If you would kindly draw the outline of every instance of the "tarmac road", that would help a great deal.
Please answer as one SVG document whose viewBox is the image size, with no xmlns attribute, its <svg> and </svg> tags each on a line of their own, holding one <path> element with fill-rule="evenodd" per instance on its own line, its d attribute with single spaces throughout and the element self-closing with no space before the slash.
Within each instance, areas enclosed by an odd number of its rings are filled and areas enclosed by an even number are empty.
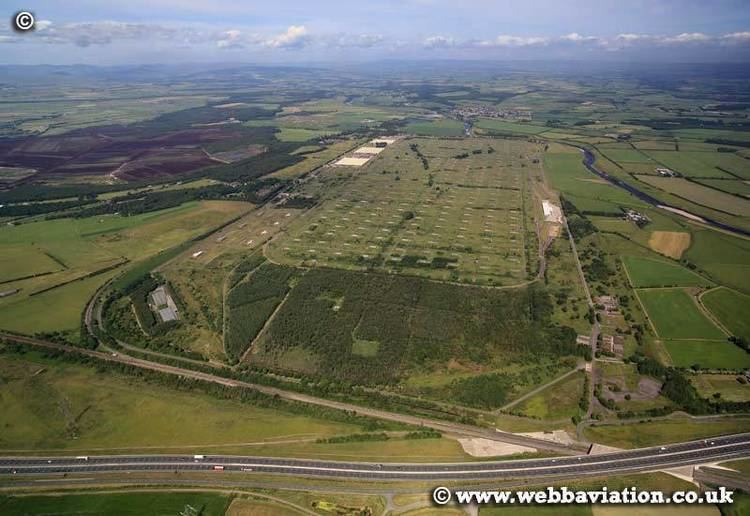
<svg viewBox="0 0 750 516">
<path fill-rule="evenodd" d="M 750 457 L 750 432 L 728 436 L 663 446 L 585 456 L 522 460 L 461 463 L 386 463 L 348 462 L 242 456 L 208 455 L 198 458 L 192 455 L 157 455 L 62 457 L 0 457 L 0 475 L 40 475 L 80 473 L 167 471 L 229 471 L 280 474 L 284 475 L 379 480 L 475 480 L 570 477 L 600 476 L 661 470 L 679 466 L 704 464 L 736 458 Z"/>
</svg>

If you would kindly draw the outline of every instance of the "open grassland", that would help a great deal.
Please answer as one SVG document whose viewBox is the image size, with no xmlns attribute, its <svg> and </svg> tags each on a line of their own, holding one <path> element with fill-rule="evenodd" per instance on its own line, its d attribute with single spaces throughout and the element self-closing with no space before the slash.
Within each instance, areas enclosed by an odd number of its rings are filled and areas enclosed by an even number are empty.
<svg viewBox="0 0 750 516">
<path fill-rule="evenodd" d="M 279 132 L 275 135 L 279 140 L 285 142 L 302 142 L 310 140 L 317 139 L 328 136 L 332 132 L 311 129 L 288 127 L 281 127 Z"/>
<path fill-rule="evenodd" d="M 750 401 L 750 384 L 741 382 L 738 375 L 728 374 L 700 374 L 690 377 L 690 381 L 696 388 L 702 397 L 707 398 L 711 398 L 716 392 L 720 393 L 722 400 L 729 401 Z"/>
<path fill-rule="evenodd" d="M 13 246 L 9 245 L 3 247 L 0 257 L 0 282 L 6 283 L 22 278 L 62 270 L 63 266 L 43 251 L 37 248 L 26 245 L 19 245 Z M 4 289 L 0 286 L 0 290 Z"/>
<path fill-rule="evenodd" d="M 211 98 L 207 95 L 185 95 L 175 96 L 168 88 L 149 85 L 144 85 L 134 88 L 128 85 L 127 98 L 117 98 L 122 92 L 104 90 L 95 94 L 89 86 L 77 93 L 71 91 L 72 95 L 85 95 L 88 99 L 77 102 L 62 98 L 56 93 L 53 98 L 37 99 L 33 102 L 14 103 L 7 102 L 0 106 L 0 121 L 17 120 L 19 112 L 24 114 L 18 128 L 30 132 L 43 132 L 47 135 L 60 134 L 74 129 L 102 125 L 128 124 L 153 118 L 161 114 L 202 106 Z"/>
<path fill-rule="evenodd" d="M 746 198 L 750 198 L 750 182 L 746 180 L 738 180 L 730 179 L 732 180 L 714 179 L 702 179 L 697 182 L 711 187 L 712 188 L 721 190 L 728 193 L 744 196 Z"/>
<path fill-rule="evenodd" d="M 188 392 L 184 392 L 109 373 L 99 373 L 88 367 L 56 364 L 30 355 L 20 358 L 0 355 L 0 375 L 4 381 L 0 399 L 3 409 L 0 420 L 4 432 L 0 436 L 0 448 L 8 452 L 57 451 L 70 454 L 76 450 L 109 452 L 133 450 L 204 452 L 210 447 L 219 446 L 241 448 L 248 443 L 261 443 L 265 441 L 310 439 L 355 433 L 361 430 L 358 426 L 308 417 Z"/>
<path fill-rule="evenodd" d="M 254 499 L 235 498 L 226 512 L 224 516 L 296 516 L 303 513 L 299 511 L 283 504 L 271 501 L 265 501 Z"/>
<path fill-rule="evenodd" d="M 649 156 L 638 150 L 630 148 L 611 148 L 604 145 L 598 145 L 597 150 L 611 160 L 615 161 L 622 164 L 639 163 L 646 163 L 653 166 L 655 163 Z"/>
<path fill-rule="evenodd" d="M 451 462 L 472 460 L 471 456 L 467 455 L 458 441 L 448 437 L 429 439 L 406 439 L 395 436 L 385 441 L 372 441 L 337 443 L 284 443 L 281 447 L 277 444 L 253 447 L 248 453 L 264 456 L 275 456 L 375 462 Z"/>
<path fill-rule="evenodd" d="M 704 339 L 722 341 L 726 339 L 726 335 L 709 320 L 700 310 L 696 302 L 687 291 L 677 288 L 666 288 L 664 289 L 639 289 L 637 293 L 649 316 L 660 338 L 669 339 Z"/>
<path fill-rule="evenodd" d="M 110 271 L 103 274 L 76 281 L 32 297 L 22 297 L 17 300 L 3 304 L 0 310 L 0 328 L 21 333 L 30 334 L 59 331 L 64 332 L 75 332 L 79 330 L 84 307 L 88 301 L 94 294 L 100 285 L 116 275 L 117 271 Z"/>
<path fill-rule="evenodd" d="M 696 183 L 683 178 L 639 175 L 638 179 L 659 189 L 700 205 L 742 217 L 750 217 L 750 200 L 740 198 Z"/>
<path fill-rule="evenodd" d="M 213 185 L 220 184 L 220 182 L 213 179 L 205 178 L 191 181 L 180 181 L 173 183 L 169 183 L 154 187 L 150 186 L 129 190 L 120 190 L 98 194 L 96 197 L 99 201 L 108 200 L 125 195 L 129 195 L 150 192 L 160 192 L 200 188 Z"/>
<path fill-rule="evenodd" d="M 508 515 L 531 516 L 591 516 L 593 513 L 591 507 L 586 505 L 576 505 L 556 506 L 558 507 L 533 505 L 534 506 L 514 505 L 511 507 L 501 507 L 495 506 L 481 507 L 480 512 L 481 516 L 504 516 Z"/>
<path fill-rule="evenodd" d="M 529 220 L 530 201 L 525 192 L 525 177 L 535 169 L 530 159 L 539 151 L 537 146 L 515 141 L 411 139 L 395 143 L 363 168 L 334 168 L 325 171 L 317 188 L 324 201 L 304 218 L 292 224 L 287 235 L 271 242 L 267 255 L 274 261 L 288 264 L 399 272 L 439 279 L 500 285 L 515 284 L 528 279 L 526 244 L 536 256 L 536 245 Z"/>
<path fill-rule="evenodd" d="M 99 492 L 55 494 L 0 495 L 0 512 L 6 515 L 41 515 L 76 516 L 94 514 L 116 516 L 141 516 L 146 515 L 161 516 L 187 514 L 188 506 L 192 507 L 202 516 L 224 516 L 231 500 L 230 496 L 221 493 L 171 492 L 132 491 L 123 490 L 119 492 Z M 287 512 L 278 514 L 291 514 Z"/>
<path fill-rule="evenodd" d="M 688 340 L 670 339 L 662 341 L 664 346 L 669 354 L 673 365 L 680 367 L 691 367 L 696 364 L 703 368 L 719 368 L 737 370 L 750 367 L 750 355 L 740 348 L 727 340 L 715 340 L 693 339 Z"/>
<path fill-rule="evenodd" d="M 387 107 L 375 106 L 364 106 L 347 103 L 344 98 L 340 98 L 308 101 L 285 107 L 274 119 L 266 120 L 262 119 L 245 121 L 245 126 L 276 126 L 282 129 L 276 136 L 284 141 L 304 141 L 314 138 L 318 138 L 327 134 L 351 131 L 374 126 L 383 121 L 405 117 L 405 109 L 395 110 Z"/>
<path fill-rule="evenodd" d="M 523 402 L 515 408 L 513 412 L 519 412 L 525 416 L 541 419 L 556 420 L 570 418 L 577 414 L 579 410 L 578 404 L 582 395 L 585 372 L 577 372 L 562 381 L 555 384 Z"/>
<path fill-rule="evenodd" d="M 750 427 L 750 419 L 744 418 L 729 418 L 717 420 L 708 420 L 698 421 L 685 418 L 675 418 L 673 419 L 632 424 L 604 424 L 587 427 L 584 433 L 587 439 L 593 442 L 621 448 L 635 448 L 682 442 L 692 440 L 742 432 L 747 432 Z"/>
<path fill-rule="evenodd" d="M 750 341 L 750 296 L 735 291 L 727 288 L 720 288 L 704 293 L 700 298 L 701 303 L 707 308 L 718 321 L 734 335 L 742 337 Z"/>
<path fill-rule="evenodd" d="M 0 328 L 27 333 L 46 331 L 76 329 L 79 325 L 82 310 L 88 297 L 116 271 L 129 267 L 125 262 L 133 262 L 136 266 L 141 261 L 196 237 L 227 220 L 248 210 L 251 206 L 245 203 L 222 201 L 190 202 L 179 207 L 128 217 L 114 215 L 74 219 L 61 219 L 36 222 L 0 228 L 0 251 L 9 250 L 15 260 L 23 262 L 24 253 L 29 253 L 29 260 L 36 269 L 16 270 L 13 274 L 53 267 L 53 273 L 7 283 L 1 290 L 21 289 L 19 293 L 0 299 Z"/>
<path fill-rule="evenodd" d="M 495 119 L 480 119 L 474 126 L 489 133 L 510 133 L 537 134 L 550 130 L 548 127 L 541 125 L 536 125 L 523 122 L 512 122 Z"/>
<path fill-rule="evenodd" d="M 750 294 L 750 240 L 732 236 L 721 232 L 706 229 L 693 232 L 693 242 L 685 255 L 688 260 L 696 265 L 701 269 L 709 273 L 712 278 L 723 284 L 733 287 Z"/>
<path fill-rule="evenodd" d="M 544 165 L 551 187 L 560 192 L 581 211 L 618 214 L 623 213 L 619 206 L 631 206 L 640 204 L 637 200 L 622 190 L 596 177 L 586 169 L 582 163 L 582 153 L 577 149 L 557 144 L 552 144 L 544 156 Z"/>
<path fill-rule="evenodd" d="M 750 179 L 750 167 L 748 161 L 732 153 L 707 152 L 695 151 L 645 151 L 649 156 L 661 164 L 685 176 L 693 178 L 721 178 L 730 179 L 735 176 L 744 179 Z"/>
<path fill-rule="evenodd" d="M 675 263 L 670 263 L 662 260 L 631 256 L 623 256 L 622 259 L 634 288 L 651 287 L 682 286 L 686 287 L 711 286 L 713 283 L 697 274 Z"/>
<path fill-rule="evenodd" d="M 689 232 L 675 231 L 653 231 L 648 241 L 648 246 L 655 251 L 666 256 L 676 259 L 680 259 L 685 250 L 688 249 L 691 241 L 691 235 Z"/>
<path fill-rule="evenodd" d="M 408 133 L 424 136 L 446 137 L 457 136 L 462 136 L 464 133 L 464 124 L 460 121 L 449 119 L 440 119 L 432 121 L 425 121 L 413 122 L 407 125 L 405 129 Z"/>
</svg>

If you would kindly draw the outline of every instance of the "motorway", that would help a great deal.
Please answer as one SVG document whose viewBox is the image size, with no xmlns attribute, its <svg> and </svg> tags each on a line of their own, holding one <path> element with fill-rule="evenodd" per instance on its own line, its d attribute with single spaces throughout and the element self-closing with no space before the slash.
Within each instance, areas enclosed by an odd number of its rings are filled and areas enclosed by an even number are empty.
<svg viewBox="0 0 750 516">
<path fill-rule="evenodd" d="M 209 455 L 205 456 L 175 455 L 96 456 L 82 457 L 0 457 L 0 475 L 55 475 L 76 473 L 91 474 L 96 473 L 160 471 L 228 471 L 371 480 L 407 480 L 411 481 L 432 480 L 490 480 L 501 479 L 603 476 L 661 470 L 681 466 L 703 464 L 750 456 L 750 433 L 727 436 L 663 446 L 585 456 L 519 460 L 460 463 L 386 463 L 348 462 L 242 456 Z"/>
</svg>

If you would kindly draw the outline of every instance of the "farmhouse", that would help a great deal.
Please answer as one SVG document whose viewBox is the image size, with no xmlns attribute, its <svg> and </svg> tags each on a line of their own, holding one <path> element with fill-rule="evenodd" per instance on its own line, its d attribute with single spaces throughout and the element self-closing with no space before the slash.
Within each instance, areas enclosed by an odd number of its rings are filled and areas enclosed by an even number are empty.
<svg viewBox="0 0 750 516">
<path fill-rule="evenodd" d="M 661 176 L 664 177 L 678 177 L 679 175 L 678 173 L 673 171 L 670 169 L 662 167 L 659 167 L 654 170 Z"/>
<path fill-rule="evenodd" d="M 650 221 L 649 217 L 643 214 L 631 209 L 626 209 L 624 219 L 628 220 L 633 222 L 640 227 L 642 227 L 649 223 Z"/>
</svg>

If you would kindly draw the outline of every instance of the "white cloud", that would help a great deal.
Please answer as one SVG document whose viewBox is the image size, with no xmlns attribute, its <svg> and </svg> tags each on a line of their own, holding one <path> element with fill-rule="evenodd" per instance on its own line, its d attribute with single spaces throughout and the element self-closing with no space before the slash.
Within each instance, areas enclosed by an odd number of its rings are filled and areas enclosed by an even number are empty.
<svg viewBox="0 0 750 516">
<path fill-rule="evenodd" d="M 669 44 L 703 43 L 711 40 L 712 38 L 705 34 L 701 33 L 693 32 L 695 33 L 682 33 L 675 36 L 670 36 L 666 37 L 658 38 L 658 41 Z"/>
<path fill-rule="evenodd" d="M 426 38 L 423 42 L 423 46 L 426 48 L 447 48 L 454 47 L 459 45 L 458 41 L 452 37 L 440 36 L 433 36 Z"/>
<path fill-rule="evenodd" d="M 219 39 L 217 39 L 216 44 L 218 48 L 224 49 L 243 48 L 245 45 L 241 38 L 242 36 L 242 32 L 233 28 L 232 30 L 228 30 L 221 33 Z"/>
<path fill-rule="evenodd" d="M 493 46 L 506 47 L 520 47 L 535 46 L 547 44 L 549 40 L 544 37 L 537 37 L 533 36 L 529 37 L 509 35 L 502 34 L 497 36 L 494 40 L 485 41 L 479 42 L 480 46 L 484 46 L 489 47 Z"/>
<path fill-rule="evenodd" d="M 569 34 L 561 36 L 559 39 L 563 41 L 573 42 L 577 43 L 598 41 L 599 38 L 592 36 L 583 36 L 574 32 Z"/>
<path fill-rule="evenodd" d="M 288 49 L 301 48 L 307 45 L 311 39 L 311 38 L 305 26 L 298 26 L 292 25 L 284 32 L 270 39 L 266 40 L 265 45 L 274 48 L 284 48 Z"/>
<path fill-rule="evenodd" d="M 329 47 L 338 48 L 371 48 L 381 45 L 385 40 L 385 36 L 378 34 L 356 34 L 343 33 L 330 36 L 323 36 L 319 38 L 323 43 Z"/>
<path fill-rule="evenodd" d="M 723 35 L 721 38 L 722 41 L 728 43 L 741 44 L 746 43 L 750 43 L 750 31 L 745 31 L 741 32 L 736 32 Z"/>
</svg>

